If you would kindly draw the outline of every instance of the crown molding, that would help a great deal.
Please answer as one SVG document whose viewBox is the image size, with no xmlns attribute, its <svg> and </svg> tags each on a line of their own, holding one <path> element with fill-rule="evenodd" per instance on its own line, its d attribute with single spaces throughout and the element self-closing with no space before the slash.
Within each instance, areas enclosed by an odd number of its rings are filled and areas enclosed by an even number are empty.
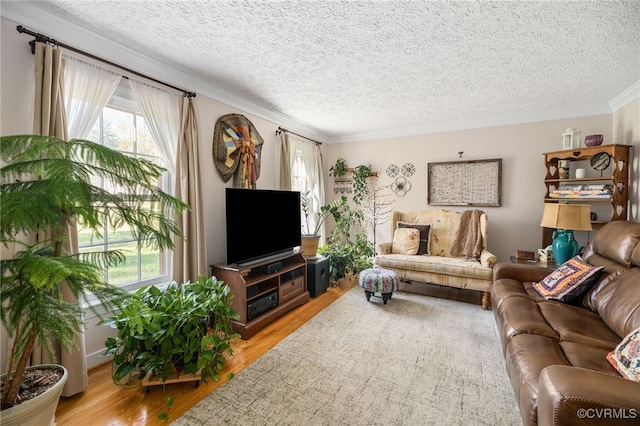
<svg viewBox="0 0 640 426">
<path fill-rule="evenodd" d="M 175 63 L 165 63 L 103 37 L 40 8 L 33 2 L 2 2 L 0 16 L 4 17 L 26 27 L 32 31 L 39 32 L 74 47 L 146 75 L 153 78 L 215 100 L 231 107 L 266 120 L 316 140 L 322 141 L 329 139 L 327 135 L 287 116 L 267 109 L 213 84 L 210 80 L 192 73 Z"/>
<path fill-rule="evenodd" d="M 640 80 L 621 93 L 609 102 L 612 112 L 615 112 L 621 109 L 630 103 L 639 99 L 640 99 Z"/>
<path fill-rule="evenodd" d="M 570 108 L 542 111 L 535 113 L 523 113 L 509 114 L 497 117 L 493 117 L 488 119 L 472 119 L 452 122 L 436 123 L 378 132 L 349 135 L 330 138 L 326 143 L 341 143 L 380 139 L 394 138 L 428 134 L 467 130 L 544 121 L 549 121 L 561 119 L 608 114 L 612 113 L 609 103 L 608 104 L 594 105 L 577 108 Z"/>
</svg>

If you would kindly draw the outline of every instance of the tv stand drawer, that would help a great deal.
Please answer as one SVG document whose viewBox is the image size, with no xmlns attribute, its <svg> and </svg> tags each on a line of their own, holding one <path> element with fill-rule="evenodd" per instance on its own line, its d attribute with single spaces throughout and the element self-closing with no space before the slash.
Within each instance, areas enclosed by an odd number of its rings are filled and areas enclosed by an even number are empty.
<svg viewBox="0 0 640 426">
<path fill-rule="evenodd" d="M 283 302 L 291 298 L 304 291 L 304 277 L 301 276 L 285 282 L 281 283 L 280 288 L 280 301 Z"/>
</svg>

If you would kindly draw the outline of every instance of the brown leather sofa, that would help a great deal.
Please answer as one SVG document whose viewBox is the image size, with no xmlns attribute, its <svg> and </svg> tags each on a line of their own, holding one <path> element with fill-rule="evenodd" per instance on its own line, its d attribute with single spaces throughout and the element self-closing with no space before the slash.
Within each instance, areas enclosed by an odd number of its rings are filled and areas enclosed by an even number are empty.
<svg viewBox="0 0 640 426">
<path fill-rule="evenodd" d="M 519 404 L 523 425 L 621 425 L 640 424 L 640 383 L 622 377 L 606 359 L 606 355 L 618 345 L 624 337 L 640 325 L 640 223 L 628 221 L 616 221 L 607 224 L 599 230 L 583 254 L 583 259 L 591 265 L 606 267 L 604 272 L 590 289 L 572 301 L 565 303 L 543 299 L 533 287 L 531 283 L 541 281 L 550 271 L 540 266 L 500 263 L 494 267 L 494 280 L 490 294 L 494 315 L 501 340 L 506 369 Z"/>
</svg>

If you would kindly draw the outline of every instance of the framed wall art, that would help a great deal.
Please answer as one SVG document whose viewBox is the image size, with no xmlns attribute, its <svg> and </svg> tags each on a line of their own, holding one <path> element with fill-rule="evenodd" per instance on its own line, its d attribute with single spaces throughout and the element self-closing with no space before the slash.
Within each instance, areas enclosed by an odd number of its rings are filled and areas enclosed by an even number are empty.
<svg viewBox="0 0 640 426">
<path fill-rule="evenodd" d="M 443 162 L 428 163 L 428 204 L 446 206 L 487 206 L 496 207 L 501 205 L 501 183 L 502 159 Z"/>
</svg>

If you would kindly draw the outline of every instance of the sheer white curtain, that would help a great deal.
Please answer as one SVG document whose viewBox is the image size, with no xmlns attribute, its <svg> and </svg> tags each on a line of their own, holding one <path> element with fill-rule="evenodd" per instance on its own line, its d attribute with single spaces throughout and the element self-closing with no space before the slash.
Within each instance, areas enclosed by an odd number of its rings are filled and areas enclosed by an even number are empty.
<svg viewBox="0 0 640 426">
<path fill-rule="evenodd" d="M 67 114 L 68 138 L 82 139 L 87 137 L 102 111 L 115 92 L 122 79 L 121 75 L 108 70 L 65 55 L 67 66 L 65 76 L 65 109 Z"/>
<path fill-rule="evenodd" d="M 170 93 L 166 91 L 139 81 L 131 79 L 129 82 L 136 100 L 142 111 L 149 129 L 160 150 L 167 161 L 164 167 L 168 169 L 174 175 L 177 155 L 177 148 L 181 122 L 180 116 L 182 107 L 182 96 Z"/>
<path fill-rule="evenodd" d="M 281 148 L 281 172 L 280 185 L 281 189 L 285 189 L 298 190 L 302 192 L 309 191 L 310 205 L 310 225 L 315 224 L 318 218 L 317 213 L 321 206 L 325 205 L 325 196 L 323 172 L 323 161 L 319 144 L 282 132 L 280 136 Z M 300 188 L 295 178 L 299 164 L 296 164 L 300 157 L 302 164 L 300 165 L 306 178 L 306 188 Z M 321 232 L 324 239 L 324 224 Z"/>
</svg>

